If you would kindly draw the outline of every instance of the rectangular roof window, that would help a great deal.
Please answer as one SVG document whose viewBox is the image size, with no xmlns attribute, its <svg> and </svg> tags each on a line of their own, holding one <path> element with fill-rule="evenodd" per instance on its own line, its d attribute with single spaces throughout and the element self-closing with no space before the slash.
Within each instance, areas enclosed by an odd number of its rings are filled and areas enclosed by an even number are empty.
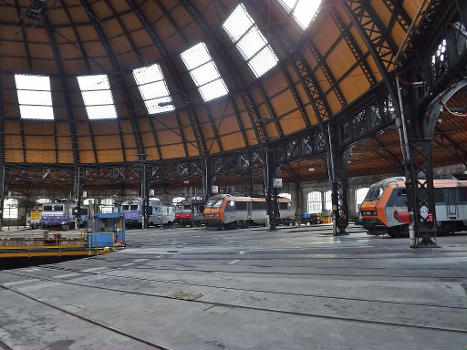
<svg viewBox="0 0 467 350">
<path fill-rule="evenodd" d="M 213 60 L 205 44 L 201 42 L 188 49 L 181 53 L 182 60 L 199 90 L 204 101 L 208 101 L 225 95 L 229 92 L 224 81 L 220 75 L 216 65 Z"/>
<path fill-rule="evenodd" d="M 159 64 L 153 64 L 153 65 L 139 68 L 133 70 L 133 76 L 138 86 L 139 90 L 149 114 L 155 114 L 174 110 L 175 108 L 172 103 L 172 99 Z"/>
<path fill-rule="evenodd" d="M 257 78 L 261 76 L 277 64 L 278 59 L 268 42 L 246 10 L 245 6 L 241 3 L 236 7 L 232 13 L 223 24 L 223 27 Z"/>
<path fill-rule="evenodd" d="M 295 21 L 300 27 L 303 31 L 307 28 L 315 15 L 320 6 L 322 0 L 278 0 L 279 2 L 287 13 L 292 15 Z"/>
<path fill-rule="evenodd" d="M 52 103 L 50 79 L 48 76 L 31 75 L 19 74 L 15 74 L 15 83 L 17 90 L 17 94 L 20 112 L 22 119 L 30 119 L 53 120 L 54 118 Z"/>
<path fill-rule="evenodd" d="M 117 118 L 117 114 L 107 75 L 91 75 L 89 76 L 78 76 L 77 78 L 78 82 L 89 119 L 113 119 Z"/>
</svg>

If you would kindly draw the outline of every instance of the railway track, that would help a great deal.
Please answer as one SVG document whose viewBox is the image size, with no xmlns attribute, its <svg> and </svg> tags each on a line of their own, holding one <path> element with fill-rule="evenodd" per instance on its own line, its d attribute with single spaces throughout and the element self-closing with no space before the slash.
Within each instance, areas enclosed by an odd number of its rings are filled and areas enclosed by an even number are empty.
<svg viewBox="0 0 467 350">
<path fill-rule="evenodd" d="M 122 293 L 132 295 L 138 295 L 157 298 L 175 300 L 186 303 L 193 303 L 206 305 L 209 308 L 217 306 L 222 307 L 273 313 L 285 315 L 289 315 L 303 317 L 311 317 L 316 318 L 338 320 L 348 322 L 356 322 L 366 324 L 422 329 L 427 330 L 447 332 L 459 334 L 467 334 L 467 330 L 458 328 L 454 328 L 395 322 L 371 320 L 342 316 L 290 311 L 281 310 L 270 308 L 250 306 L 196 299 L 190 300 L 180 299 L 165 295 L 138 291 L 130 291 L 123 289 L 99 286 L 82 283 L 61 280 L 56 278 L 16 272 L 6 271 L 6 273 L 39 280 L 52 282 L 94 289 Z M 81 317 L 81 316 L 46 302 L 44 302 L 32 296 L 1 284 L 0 287 L 17 293 L 36 301 L 70 314 L 74 316 Z M 105 328 L 109 326 L 99 324 L 99 322 L 85 318 L 89 322 L 93 322 Z M 108 327 L 112 331 L 124 333 L 119 330 Z M 144 340 L 137 338 L 135 340 L 146 342 Z M 157 348 L 157 344 L 149 343 L 153 346 Z M 158 347 L 161 349 L 164 347 Z"/>
</svg>

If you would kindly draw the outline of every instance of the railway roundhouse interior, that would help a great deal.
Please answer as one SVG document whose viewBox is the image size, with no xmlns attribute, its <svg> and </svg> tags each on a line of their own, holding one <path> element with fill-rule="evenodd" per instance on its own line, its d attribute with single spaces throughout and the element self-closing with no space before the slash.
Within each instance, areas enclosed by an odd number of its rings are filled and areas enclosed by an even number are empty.
<svg viewBox="0 0 467 350">
<path fill-rule="evenodd" d="M 467 42 L 466 1 L 455 0 L 0 0 L 0 350 L 165 349 L 173 350 L 270 349 L 467 349 L 467 292 L 467 83 L 466 58 Z"/>
</svg>

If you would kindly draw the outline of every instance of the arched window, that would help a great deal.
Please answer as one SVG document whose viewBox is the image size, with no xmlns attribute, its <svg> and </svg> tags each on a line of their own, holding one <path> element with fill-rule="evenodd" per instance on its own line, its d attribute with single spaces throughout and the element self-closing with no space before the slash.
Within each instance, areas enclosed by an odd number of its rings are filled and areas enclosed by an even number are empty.
<svg viewBox="0 0 467 350">
<path fill-rule="evenodd" d="M 183 197 L 176 197 L 172 199 L 172 203 L 174 204 L 177 204 L 185 200 L 185 198 Z"/>
<path fill-rule="evenodd" d="M 369 189 L 370 188 L 364 187 L 366 188 L 361 188 L 356 190 L 355 193 L 356 211 L 358 213 L 360 206 L 362 203 Z"/>
<path fill-rule="evenodd" d="M 332 191 L 327 191 L 324 193 L 325 199 L 325 210 L 332 210 Z"/>
<path fill-rule="evenodd" d="M 319 191 L 314 191 L 307 194 L 307 209 L 308 213 L 321 213 L 322 209 L 322 205 L 321 192 Z"/>
<path fill-rule="evenodd" d="M 14 219 L 18 218 L 18 199 L 9 198 L 4 200 L 3 211 L 3 218 L 8 219 Z"/>
<path fill-rule="evenodd" d="M 291 200 L 291 194 L 289 193 L 285 193 L 286 192 L 282 193 L 279 193 L 278 196 L 283 198 L 287 198 L 287 199 Z"/>
</svg>

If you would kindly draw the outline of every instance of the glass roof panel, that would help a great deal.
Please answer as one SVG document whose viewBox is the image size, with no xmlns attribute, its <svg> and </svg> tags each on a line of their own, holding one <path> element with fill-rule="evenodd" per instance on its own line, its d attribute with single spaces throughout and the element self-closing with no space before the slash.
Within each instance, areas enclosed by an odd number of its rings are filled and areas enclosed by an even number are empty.
<svg viewBox="0 0 467 350">
<path fill-rule="evenodd" d="M 199 89 L 204 101 L 208 101 L 225 95 L 229 92 L 223 80 L 219 79 L 212 82 L 202 86 Z"/>
<path fill-rule="evenodd" d="M 193 78 L 197 86 L 199 86 L 211 81 L 212 81 L 220 77 L 220 75 L 213 61 L 211 61 L 195 69 L 191 72 Z"/>
<path fill-rule="evenodd" d="M 267 40 L 252 19 L 246 10 L 245 6 L 241 2 L 223 24 L 224 29 L 230 37 L 239 51 L 250 67 L 257 78 L 277 64 L 278 59 L 272 49 L 268 44 Z M 258 64 L 265 64 L 265 67 L 259 67 Z M 263 53 L 264 47 L 266 49 Z"/>
<path fill-rule="evenodd" d="M 321 0 L 299 0 L 295 9 L 293 12 L 293 16 L 296 21 L 302 29 L 306 29 L 315 15 L 321 3 Z"/>
<path fill-rule="evenodd" d="M 223 28 L 228 34 L 231 38 L 233 42 L 238 41 L 243 34 L 254 24 L 254 22 L 246 10 L 245 6 L 241 3 L 236 7 L 232 13 L 223 24 Z"/>
<path fill-rule="evenodd" d="M 176 108 L 175 107 L 172 103 L 171 105 L 172 99 L 169 97 L 163 97 L 159 98 L 146 100 L 144 101 L 149 114 L 153 114 L 165 112 L 172 111 Z M 162 106 L 158 105 L 160 104 L 164 104 Z"/>
<path fill-rule="evenodd" d="M 19 104 L 26 105 L 52 106 L 51 94 L 50 91 L 43 91 L 23 90 L 18 90 L 17 92 Z"/>
<path fill-rule="evenodd" d="M 117 118 L 117 115 L 111 90 L 107 75 L 93 75 L 89 76 L 78 76 L 77 78 L 78 82 L 89 119 L 112 119 Z"/>
<path fill-rule="evenodd" d="M 260 32 L 256 26 L 252 28 L 248 32 L 242 39 L 238 41 L 237 46 L 242 54 L 246 60 L 250 59 L 254 54 L 267 44 L 267 40 L 264 37 Z"/>
<path fill-rule="evenodd" d="M 188 70 L 192 70 L 192 69 L 205 63 L 212 60 L 211 56 L 206 46 L 203 42 L 197 44 L 181 53 L 181 57 L 184 63 Z"/>
<path fill-rule="evenodd" d="M 116 110 L 114 105 L 103 105 L 99 106 L 87 106 L 86 109 L 88 116 L 89 119 L 113 119 L 117 118 L 117 115 Z"/>
<path fill-rule="evenodd" d="M 54 119 L 53 108 L 50 106 L 36 106 L 24 105 L 20 105 L 19 107 L 21 115 L 21 118 L 26 119 L 33 119 L 52 120 Z"/>
<path fill-rule="evenodd" d="M 107 75 L 92 75 L 88 76 L 79 76 L 77 77 L 79 85 L 81 91 L 96 90 L 101 90 L 110 89 L 110 86 Z"/>
<path fill-rule="evenodd" d="M 96 91 L 83 91 L 82 94 L 84 102 L 86 106 L 103 105 L 113 105 L 114 102 L 110 90 L 98 90 Z"/>
<path fill-rule="evenodd" d="M 44 76 L 20 74 L 14 74 L 15 82 L 17 90 L 17 95 L 21 117 L 24 119 L 54 119 L 52 104 L 52 100 L 50 80 L 49 76 Z"/>
<path fill-rule="evenodd" d="M 34 90 L 40 90 L 49 91 L 51 90 L 50 85 L 50 80 L 48 76 L 29 75 L 25 74 L 15 74 L 15 83 L 17 89 Z"/>
<path fill-rule="evenodd" d="M 256 76 L 257 77 L 261 76 L 272 68 L 277 65 L 278 59 L 270 47 L 271 46 L 267 46 L 251 59 L 248 63 L 250 67 Z"/>
<path fill-rule="evenodd" d="M 199 90 L 202 97 L 205 102 L 224 95 L 228 93 L 228 90 L 206 46 L 204 43 L 200 43 L 181 53 L 182 60 L 189 71 L 192 78 Z M 213 89 L 218 89 L 215 91 L 211 90 Z"/>
<path fill-rule="evenodd" d="M 144 101 L 145 100 L 150 99 L 158 97 L 169 96 L 170 94 L 168 90 L 164 81 L 157 81 L 155 82 L 139 86 L 139 89 Z"/>
<path fill-rule="evenodd" d="M 286 11 L 288 14 L 293 9 L 297 0 L 279 0 L 279 2 L 283 7 Z"/>
<path fill-rule="evenodd" d="M 164 80 L 164 77 L 161 69 L 159 65 L 157 64 L 152 64 L 154 65 L 138 68 L 133 70 L 133 75 L 137 84 L 140 85 L 145 84 L 156 81 Z"/>
</svg>

